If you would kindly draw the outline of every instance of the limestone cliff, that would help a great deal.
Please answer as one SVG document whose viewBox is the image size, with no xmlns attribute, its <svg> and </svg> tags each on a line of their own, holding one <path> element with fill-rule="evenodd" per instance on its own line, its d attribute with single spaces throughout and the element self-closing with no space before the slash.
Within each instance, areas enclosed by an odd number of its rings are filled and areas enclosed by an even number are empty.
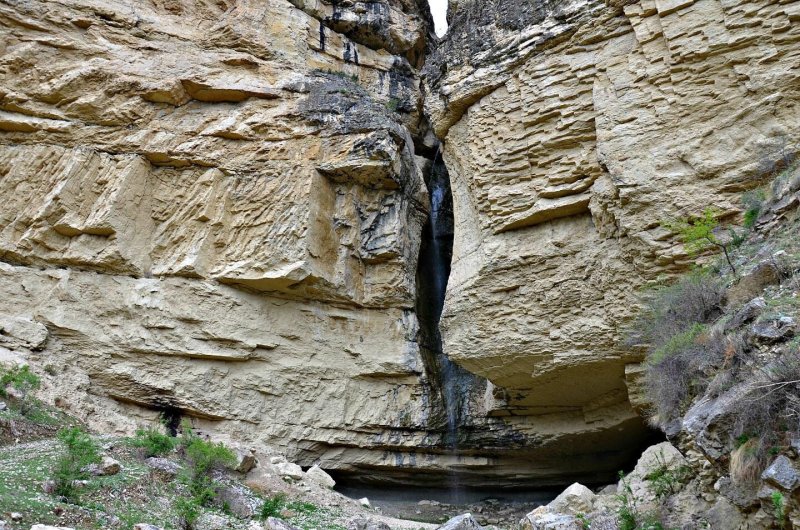
<svg viewBox="0 0 800 530">
<path fill-rule="evenodd" d="M 632 453 L 646 432 L 629 403 L 626 374 L 636 374 L 636 355 L 621 345 L 625 323 L 635 308 L 637 287 L 684 267 L 688 261 L 680 244 L 659 223 L 671 217 L 697 214 L 710 205 L 720 209 L 726 221 L 737 222 L 741 191 L 756 186 L 767 165 L 796 150 L 800 129 L 797 78 L 800 2 L 685 0 L 523 2 L 462 0 L 451 3 L 451 32 L 425 65 L 427 113 L 443 144 L 443 154 L 452 181 L 455 217 L 454 259 L 443 319 L 444 351 L 460 365 L 492 382 L 484 403 L 485 414 L 502 417 L 535 445 L 527 464 L 530 474 L 548 474 L 547 464 L 597 454 L 604 458 L 582 460 L 583 471 L 613 470 L 612 450 Z"/>
<path fill-rule="evenodd" d="M 415 274 L 421 231 L 429 205 L 422 172 L 430 163 L 414 151 L 425 132 L 417 72 L 428 38 L 429 14 L 414 1 L 398 0 L 337 5 L 287 0 L 105 2 L 63 1 L 0 2 L 0 272 L 2 352 L 30 359 L 39 370 L 50 364 L 48 382 L 60 405 L 104 430 L 120 431 L 163 413 L 190 417 L 200 426 L 245 442 L 268 444 L 306 465 L 321 460 L 329 468 L 395 466 L 394 450 L 425 445 L 430 408 L 417 341 Z"/>
<path fill-rule="evenodd" d="M 324 469 L 417 481 L 454 469 L 485 483 L 487 469 L 502 484 L 603 479 L 633 457 L 648 432 L 629 402 L 625 375 L 639 359 L 618 344 L 638 286 L 686 264 L 686 255 L 659 225 L 661 218 L 714 204 L 735 220 L 739 191 L 753 186 L 759 163 L 778 156 L 800 129 L 797 74 L 800 2 L 684 0 L 626 2 L 474 0 L 451 2 L 452 30 L 441 44 L 430 34 L 430 16 L 423 0 L 332 1 L 322 0 L 0 0 L 0 294 L 0 356 L 31 360 L 60 405 L 105 430 L 126 430 L 161 413 L 190 417 L 198 426 L 247 443 L 270 445 L 305 466 L 319 461 Z M 446 392 L 438 370 L 446 364 L 420 330 L 419 256 L 430 208 L 425 180 L 444 173 L 442 157 L 452 180 L 455 242 L 443 324 L 444 352 L 469 372 Z M 459 407 L 458 454 L 447 439 L 445 407 Z M 443 142 L 441 157 L 428 123 Z"/>
</svg>

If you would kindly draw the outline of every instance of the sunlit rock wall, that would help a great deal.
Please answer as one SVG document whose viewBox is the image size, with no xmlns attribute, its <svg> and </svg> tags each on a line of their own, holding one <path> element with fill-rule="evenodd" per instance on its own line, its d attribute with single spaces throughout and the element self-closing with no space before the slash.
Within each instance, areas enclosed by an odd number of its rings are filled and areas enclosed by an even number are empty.
<svg viewBox="0 0 800 530">
<path fill-rule="evenodd" d="M 268 445 L 302 463 L 323 462 L 327 469 L 396 466 L 392 451 L 425 445 L 429 410 L 417 340 L 415 272 L 422 228 L 429 206 L 422 173 L 429 162 L 414 153 L 425 134 L 417 72 L 428 40 L 429 15 L 413 1 L 385 1 L 334 9 L 329 3 L 279 0 L 201 1 L 125 1 L 65 0 L 0 3 L 0 349 L 5 357 L 23 357 L 44 375 L 51 400 L 104 431 L 126 431 L 166 410 L 185 415 L 202 428 L 241 442 Z"/>
</svg>

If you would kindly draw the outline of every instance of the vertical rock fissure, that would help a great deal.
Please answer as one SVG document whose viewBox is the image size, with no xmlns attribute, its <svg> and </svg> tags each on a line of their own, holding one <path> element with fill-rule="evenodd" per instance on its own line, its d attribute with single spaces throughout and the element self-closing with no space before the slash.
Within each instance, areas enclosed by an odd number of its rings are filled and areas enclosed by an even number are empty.
<svg viewBox="0 0 800 530">
<path fill-rule="evenodd" d="M 449 278 L 453 248 L 454 224 L 452 197 L 448 172 L 438 149 L 425 178 L 430 197 L 431 209 L 429 218 L 423 229 L 417 273 L 417 311 L 420 324 L 419 343 L 425 367 L 427 385 L 432 396 L 429 429 L 442 432 L 441 445 L 449 453 L 456 453 L 459 446 L 460 430 L 466 417 L 466 399 L 471 379 L 470 374 L 451 361 L 443 350 L 441 333 L 439 327 Z M 453 470 L 450 474 L 450 489 L 458 489 L 458 476 Z"/>
</svg>

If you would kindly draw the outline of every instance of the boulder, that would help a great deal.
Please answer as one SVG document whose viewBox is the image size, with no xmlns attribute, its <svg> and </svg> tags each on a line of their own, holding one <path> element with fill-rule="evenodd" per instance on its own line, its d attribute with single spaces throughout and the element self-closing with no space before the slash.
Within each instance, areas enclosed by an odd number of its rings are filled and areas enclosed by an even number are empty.
<svg viewBox="0 0 800 530">
<path fill-rule="evenodd" d="M 42 324 L 29 318 L 3 315 L 0 318 L 0 335 L 5 335 L 21 341 L 23 345 L 31 349 L 37 350 L 42 348 L 47 340 L 48 334 L 47 328 Z"/>
<path fill-rule="evenodd" d="M 769 344 L 783 341 L 794 335 L 795 329 L 794 320 L 790 317 L 787 317 L 755 323 L 751 328 L 751 332 L 754 338 L 760 342 Z"/>
<path fill-rule="evenodd" d="M 593 510 L 596 495 L 585 486 L 579 483 L 574 483 L 565 490 L 548 505 L 552 512 L 572 515 L 583 514 L 587 514 Z"/>
<path fill-rule="evenodd" d="M 306 473 L 306 477 L 312 481 L 324 487 L 329 488 L 333 488 L 336 484 L 335 480 L 326 472 L 317 465 L 313 465 Z"/>
<path fill-rule="evenodd" d="M 705 513 L 705 517 L 711 528 L 740 528 L 740 525 L 745 521 L 741 511 L 730 501 L 724 497 L 718 497 L 713 506 Z"/>
<path fill-rule="evenodd" d="M 384 522 L 364 517 L 359 516 L 348 521 L 347 526 L 347 530 L 391 530 L 391 528 Z"/>
<path fill-rule="evenodd" d="M 146 465 L 152 469 L 169 477 L 175 477 L 181 471 L 181 466 L 177 463 L 166 458 L 154 457 L 150 457 L 145 460 Z"/>
<path fill-rule="evenodd" d="M 760 315 L 766 307 L 766 303 L 764 297 L 759 297 L 751 300 L 735 313 L 725 326 L 725 331 L 731 331 L 737 329 L 750 322 Z"/>
<path fill-rule="evenodd" d="M 483 528 L 473 517 L 470 513 L 465 513 L 451 519 L 437 529 L 438 530 L 482 530 Z"/>
<path fill-rule="evenodd" d="M 792 462 L 785 455 L 779 455 L 773 462 L 761 475 L 761 479 L 784 490 L 793 491 L 800 487 L 800 474 Z"/>
<path fill-rule="evenodd" d="M 135 525 L 134 524 L 133 530 L 165 530 L 162 528 L 157 526 L 144 523 L 140 523 Z"/>
<path fill-rule="evenodd" d="M 371 508 L 371 504 L 368 498 L 366 497 L 359 499 L 358 501 L 361 506 L 367 508 Z"/>
<path fill-rule="evenodd" d="M 572 515 L 556 513 L 548 506 L 541 506 L 528 514 L 520 521 L 519 526 L 520 530 L 583 530 L 583 522 Z"/>
<path fill-rule="evenodd" d="M 714 486 L 715 490 L 719 491 L 720 495 L 729 501 L 741 510 L 748 510 L 757 505 L 758 501 L 756 493 L 752 487 L 746 484 L 741 484 L 732 480 L 727 476 L 719 479 Z"/>
<path fill-rule="evenodd" d="M 633 496 L 641 503 L 651 503 L 656 499 L 651 489 L 650 484 L 646 477 L 663 465 L 672 470 L 688 464 L 685 458 L 670 442 L 663 442 L 648 448 L 643 452 L 634 469 L 624 480 L 630 486 Z M 618 484 L 618 491 L 621 491 L 622 484 Z"/>
<path fill-rule="evenodd" d="M 292 525 L 287 522 L 277 518 L 269 517 L 266 522 L 265 526 L 267 530 L 299 530 L 298 528 Z"/>
<path fill-rule="evenodd" d="M 234 527 L 228 517 L 212 513 L 202 513 L 197 519 L 193 525 L 194 530 L 226 530 Z"/>
<path fill-rule="evenodd" d="M 32 526 L 30 530 L 75 530 L 74 528 L 68 527 L 59 527 L 41 524 L 36 524 Z"/>
<path fill-rule="evenodd" d="M 740 303 L 759 295 L 767 286 L 774 285 L 780 282 L 780 271 L 775 263 L 771 261 L 763 261 L 757 265 L 753 270 L 743 275 L 737 283 L 728 292 L 728 301 L 733 304 Z"/>
<path fill-rule="evenodd" d="M 296 480 L 299 480 L 303 478 L 304 474 L 301 467 L 296 464 L 288 462 L 283 462 L 274 465 L 275 470 L 278 475 L 284 478 L 288 478 Z"/>
<path fill-rule="evenodd" d="M 121 471 L 121 464 L 116 460 L 108 456 L 103 456 L 99 464 L 93 464 L 89 466 L 89 472 L 95 476 L 108 476 L 115 475 Z"/>
<path fill-rule="evenodd" d="M 0 412 L 3 411 L 7 410 L 8 407 L 6 403 L 2 401 L 0 401 Z"/>
<path fill-rule="evenodd" d="M 243 473 L 247 473 L 256 466 L 257 462 L 254 449 L 245 449 L 237 447 L 233 449 L 236 459 L 236 463 L 233 470 Z"/>
<path fill-rule="evenodd" d="M 251 490 L 238 484 L 227 484 L 220 486 L 217 490 L 217 498 L 219 502 L 226 504 L 230 508 L 230 513 L 238 517 L 246 519 L 255 516 L 263 502 L 254 495 Z"/>
</svg>

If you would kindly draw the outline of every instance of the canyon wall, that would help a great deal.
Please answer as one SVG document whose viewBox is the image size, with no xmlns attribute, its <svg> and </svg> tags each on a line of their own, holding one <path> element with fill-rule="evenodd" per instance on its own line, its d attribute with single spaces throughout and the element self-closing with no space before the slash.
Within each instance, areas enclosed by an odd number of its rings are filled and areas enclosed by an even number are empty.
<svg viewBox="0 0 800 530">
<path fill-rule="evenodd" d="M 425 65 L 426 111 L 440 139 L 453 188 L 455 219 L 454 258 L 442 325 L 445 352 L 460 365 L 491 382 L 484 405 L 486 415 L 501 417 L 528 440 L 537 441 L 527 463 L 528 470 L 558 459 L 564 472 L 573 461 L 582 460 L 583 471 L 610 469 L 620 452 L 633 454 L 646 433 L 628 398 L 636 391 L 637 353 L 624 345 L 624 327 L 636 310 L 637 288 L 672 275 L 694 261 L 661 223 L 667 219 L 701 214 L 707 206 L 717 209 L 722 222 L 739 222 L 741 192 L 759 185 L 796 145 L 800 130 L 800 2 L 716 0 L 565 1 L 451 0 L 450 32 Z"/>
<path fill-rule="evenodd" d="M 24 0 L 0 2 L 0 358 L 25 359 L 44 377 L 47 394 L 60 406 L 104 431 L 125 432 L 160 415 L 189 417 L 197 427 L 243 443 L 268 446 L 300 463 L 377 480 L 445 483 L 453 470 L 464 475 L 464 483 L 540 484 L 604 480 L 636 456 L 649 433 L 629 402 L 639 357 L 620 343 L 639 286 L 685 267 L 690 260 L 659 221 L 716 206 L 725 218 L 736 222 L 741 191 L 757 185 L 765 163 L 777 162 L 797 136 L 800 1 L 676 0 L 629 2 L 488 0 L 451 2 L 451 31 L 441 43 L 433 37 L 426 3 L 421 0 L 338 2 L 319 0 Z M 455 242 L 443 322 L 443 348 L 424 340 L 434 336 L 430 293 L 419 292 L 431 271 L 417 265 L 431 205 L 425 181 L 448 173 L 452 183 Z M 447 387 L 440 349 L 465 370 Z M 458 408 L 458 432 L 447 433 L 453 406 Z"/>
<path fill-rule="evenodd" d="M 201 1 L 164 0 L 115 2 L 67 1 L 0 2 L 0 293 L 0 352 L 31 361 L 62 408 L 101 429 L 121 433 L 162 413 L 191 418 L 198 427 L 246 443 L 267 445 L 304 464 L 321 461 L 327 468 L 396 467 L 396 451 L 438 443 L 428 429 L 429 401 L 417 340 L 415 273 L 421 233 L 430 206 L 423 177 L 430 161 L 417 153 L 426 149 L 417 71 L 428 41 L 429 17 L 426 4 L 395 0 L 336 8 L 324 2 L 279 0 Z"/>
</svg>

